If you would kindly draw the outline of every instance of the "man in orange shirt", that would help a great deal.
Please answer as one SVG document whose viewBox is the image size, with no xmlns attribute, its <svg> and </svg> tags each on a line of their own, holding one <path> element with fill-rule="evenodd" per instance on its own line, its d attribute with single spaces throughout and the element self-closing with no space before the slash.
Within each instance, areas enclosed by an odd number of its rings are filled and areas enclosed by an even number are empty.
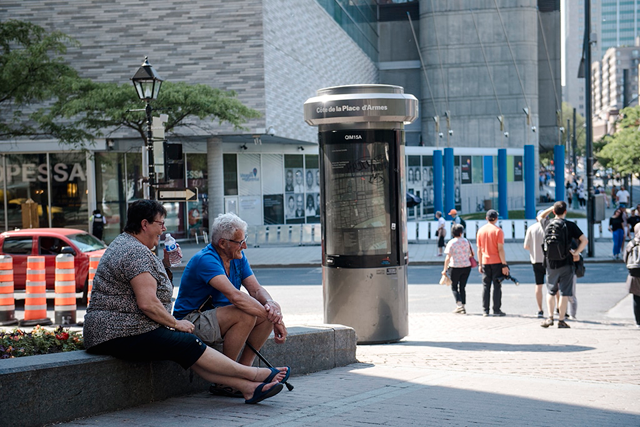
<svg viewBox="0 0 640 427">
<path fill-rule="evenodd" d="M 478 270 L 482 274 L 483 286 L 483 299 L 484 317 L 489 316 L 491 286 L 492 282 L 494 287 L 493 296 L 493 313 L 497 316 L 505 316 L 506 314 L 501 311 L 501 299 L 502 295 L 501 286 L 501 282 L 497 280 L 500 276 L 505 276 L 509 274 L 509 269 L 507 265 L 504 249 L 504 234 L 501 228 L 497 227 L 498 213 L 495 209 L 487 210 L 486 219 L 489 222 L 478 230 L 476 239 L 477 245 L 478 263 L 479 261 Z"/>
</svg>

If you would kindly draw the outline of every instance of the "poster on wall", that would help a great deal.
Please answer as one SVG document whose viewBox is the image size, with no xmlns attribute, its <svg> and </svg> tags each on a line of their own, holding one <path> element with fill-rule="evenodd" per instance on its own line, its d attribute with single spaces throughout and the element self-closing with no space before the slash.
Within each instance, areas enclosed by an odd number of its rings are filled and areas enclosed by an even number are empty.
<svg viewBox="0 0 640 427">
<path fill-rule="evenodd" d="M 472 165 L 471 156 L 461 156 L 461 184 L 472 184 Z"/>
<path fill-rule="evenodd" d="M 306 193 L 306 205 L 305 209 L 306 221 L 308 223 L 320 223 L 320 193 Z"/>
<path fill-rule="evenodd" d="M 283 194 L 274 194 L 272 195 L 263 195 L 263 205 L 264 223 L 265 225 L 278 224 L 284 224 L 284 217 Z"/>
<path fill-rule="evenodd" d="M 290 193 L 285 195 L 286 200 L 285 215 L 285 224 L 295 224 L 304 223 L 305 219 L 304 198 L 304 193 Z"/>
<path fill-rule="evenodd" d="M 514 181 L 522 181 L 523 179 L 523 156 L 514 156 Z"/>
<path fill-rule="evenodd" d="M 238 204 L 238 216 L 249 224 L 258 224 L 262 223 L 262 202 L 261 204 L 262 197 L 258 196 L 240 196 Z"/>
</svg>

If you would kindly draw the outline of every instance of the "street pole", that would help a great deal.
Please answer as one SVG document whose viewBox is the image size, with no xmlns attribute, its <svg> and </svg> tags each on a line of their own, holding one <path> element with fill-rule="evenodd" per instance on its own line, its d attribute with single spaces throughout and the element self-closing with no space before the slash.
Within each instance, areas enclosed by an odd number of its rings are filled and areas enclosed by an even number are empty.
<svg viewBox="0 0 640 427">
<path fill-rule="evenodd" d="M 149 100 L 147 100 L 145 110 L 147 122 L 147 136 L 146 141 L 148 164 L 148 182 L 145 188 L 146 191 L 145 198 L 150 199 L 155 199 L 154 189 L 155 181 L 155 174 L 153 142 L 152 121 L 152 114 L 153 110 Z"/>
<path fill-rule="evenodd" d="M 587 225 L 588 247 L 588 257 L 593 258 L 595 254 L 594 224 L 595 202 L 593 184 L 593 172 L 592 121 L 592 103 L 591 80 L 591 43 L 590 39 L 591 19 L 591 4 L 590 0 L 585 0 L 584 11 L 585 19 L 584 43 L 583 47 L 585 54 L 584 69 L 585 73 L 586 117 L 586 154 L 585 158 L 586 164 L 587 186 L 588 197 L 587 202 Z"/>
<path fill-rule="evenodd" d="M 573 168 L 576 175 L 577 177 L 577 146 L 576 125 L 576 108 L 573 108 L 573 121 L 572 142 L 572 158 Z"/>
</svg>

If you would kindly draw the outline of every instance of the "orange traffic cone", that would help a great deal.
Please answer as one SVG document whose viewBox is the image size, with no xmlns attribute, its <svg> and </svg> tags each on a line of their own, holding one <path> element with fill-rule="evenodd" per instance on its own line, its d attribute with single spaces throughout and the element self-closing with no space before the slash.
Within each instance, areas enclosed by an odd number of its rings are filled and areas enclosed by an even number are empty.
<svg viewBox="0 0 640 427">
<path fill-rule="evenodd" d="M 7 255 L 0 255 L 0 326 L 6 326 L 18 324 L 18 321 L 15 317 L 15 301 L 13 275 L 13 261 L 11 256 Z"/>
<path fill-rule="evenodd" d="M 91 255 L 89 265 L 88 283 L 87 302 L 87 306 L 89 305 L 91 297 L 91 293 L 93 286 L 93 282 L 101 256 L 102 255 Z"/>
<path fill-rule="evenodd" d="M 76 324 L 76 312 L 77 308 L 76 301 L 76 286 L 75 275 L 74 256 L 70 254 L 60 254 L 56 256 L 55 279 L 55 324 L 60 325 L 69 325 Z"/>
<path fill-rule="evenodd" d="M 24 319 L 19 322 L 21 326 L 49 325 L 53 323 L 47 316 L 46 286 L 45 267 L 45 260 L 43 256 L 29 256 L 27 259 L 26 284 L 26 292 L 24 308 Z"/>
</svg>

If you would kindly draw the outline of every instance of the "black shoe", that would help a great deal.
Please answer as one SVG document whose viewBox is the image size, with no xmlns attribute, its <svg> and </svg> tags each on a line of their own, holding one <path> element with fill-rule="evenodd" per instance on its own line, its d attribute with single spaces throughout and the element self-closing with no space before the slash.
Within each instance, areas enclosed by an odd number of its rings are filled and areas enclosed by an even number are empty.
<svg viewBox="0 0 640 427">
<path fill-rule="evenodd" d="M 558 328 L 570 328 L 570 327 L 565 321 L 561 320 L 559 320 L 558 323 Z"/>
<path fill-rule="evenodd" d="M 211 384 L 209 391 L 213 395 L 225 397 L 244 398 L 243 394 L 239 391 L 227 386 L 220 384 Z"/>
<path fill-rule="evenodd" d="M 506 313 L 505 313 L 500 310 L 496 311 L 494 311 L 494 316 L 498 316 L 501 317 L 506 316 Z"/>
<path fill-rule="evenodd" d="M 537 315 L 538 318 L 544 318 L 544 314 L 542 310 L 538 312 Z"/>
<path fill-rule="evenodd" d="M 549 318 L 542 322 L 540 326 L 544 328 L 548 328 L 549 326 L 553 326 L 554 322 L 553 318 Z"/>
</svg>

